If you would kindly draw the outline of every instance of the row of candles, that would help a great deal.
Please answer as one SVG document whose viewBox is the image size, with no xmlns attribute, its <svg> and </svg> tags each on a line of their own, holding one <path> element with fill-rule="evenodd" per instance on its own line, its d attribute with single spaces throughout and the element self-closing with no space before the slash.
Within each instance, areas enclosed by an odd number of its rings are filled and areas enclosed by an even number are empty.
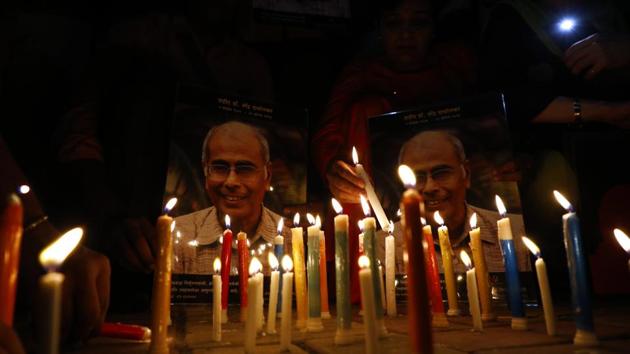
<svg viewBox="0 0 630 354">
<path fill-rule="evenodd" d="M 438 212 L 433 215 L 437 223 L 445 277 L 448 311 L 445 316 L 431 228 L 420 215 L 421 198 L 415 189 L 415 175 L 407 166 L 400 166 L 399 174 L 407 188 L 401 201 L 401 217 L 406 253 L 409 327 L 414 351 L 432 351 L 430 326 L 448 326 L 446 315 L 459 315 L 448 231 Z M 275 314 L 277 306 L 281 306 L 281 344 L 286 347 L 290 344 L 293 279 L 292 270 L 295 265 L 297 328 L 313 331 L 322 330 L 322 317 L 329 316 L 326 283 L 324 237 L 320 222 L 309 215 L 311 226 L 307 228 L 309 255 L 307 263 L 304 259 L 303 231 L 296 213 L 292 230 L 293 260 L 285 252 L 280 222 L 269 262 L 272 267 L 267 332 L 275 333 Z M 362 302 L 368 352 L 376 352 L 378 338 L 387 335 L 383 320 L 383 302 L 389 315 L 396 315 L 395 289 L 395 256 L 392 223 L 383 228 L 390 231 L 385 241 L 385 285 L 387 302 L 383 301 L 382 271 L 378 269 L 375 251 L 376 220 L 370 217 L 367 201 L 362 200 L 366 217 L 363 221 L 363 255 L 359 258 Z M 567 253 L 577 330 L 574 340 L 575 344 L 592 344 L 597 342 L 594 332 L 587 276 L 578 218 L 571 204 L 555 190 L 554 196 L 567 212 L 563 217 L 564 240 Z M 168 214 L 177 201 L 174 197 L 166 205 L 164 214 L 157 221 L 159 253 L 155 266 L 152 311 L 151 353 L 168 351 L 166 334 L 170 315 L 170 290 L 173 220 Z M 56 271 L 80 241 L 83 231 L 78 228 L 68 232 L 40 253 L 40 261 L 47 272 L 39 282 L 48 302 L 44 330 L 43 352 L 55 353 L 58 347 L 62 274 Z M 0 246 L 3 256 L 0 265 L 0 299 L 5 306 L 0 307 L 0 320 L 11 326 L 15 296 L 15 285 L 22 227 L 22 210 L 19 198 L 12 194 L 2 215 L 0 226 Z M 256 332 L 262 330 L 263 316 L 262 278 L 260 262 L 254 257 L 250 262 L 247 235 L 241 232 L 237 235 L 242 320 L 246 320 L 246 351 L 254 352 Z M 338 214 L 335 218 L 335 244 L 337 323 L 336 343 L 342 345 L 350 342 L 351 316 L 349 285 L 348 216 L 343 213 L 341 205 L 333 199 L 333 207 Z M 459 256 L 468 269 L 466 274 L 469 304 L 475 330 L 482 330 L 484 321 L 497 317 L 492 312 L 488 275 L 474 214 L 471 220 L 470 242 L 475 268 L 465 250 Z M 527 329 L 527 323 L 521 298 L 515 249 L 509 220 L 501 200 L 497 195 L 496 204 L 502 217 L 498 222 L 498 235 L 504 257 L 508 297 L 514 329 Z M 227 294 L 230 268 L 232 235 L 226 216 L 226 229 L 223 235 L 221 259 L 215 259 L 213 319 L 213 339 L 221 341 L 221 323 L 227 322 Z M 548 335 L 555 335 L 555 319 L 545 264 L 538 248 L 531 240 L 523 236 L 523 242 L 537 258 L 535 263 Z M 630 239 L 618 228 L 613 233 L 626 252 L 630 253 Z M 369 200 L 378 215 L 383 212 L 379 204 L 367 187 Z M 284 272 L 279 284 L 278 257 L 282 257 Z M 377 220 L 383 225 L 384 212 Z M 308 285 L 304 268 L 308 268 Z"/>
</svg>

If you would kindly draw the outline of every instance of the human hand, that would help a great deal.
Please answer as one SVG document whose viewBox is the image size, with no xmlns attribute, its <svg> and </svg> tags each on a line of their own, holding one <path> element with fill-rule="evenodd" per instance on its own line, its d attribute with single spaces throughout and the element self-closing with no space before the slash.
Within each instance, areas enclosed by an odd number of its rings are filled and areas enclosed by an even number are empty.
<svg viewBox="0 0 630 354">
<path fill-rule="evenodd" d="M 64 262 L 62 271 L 66 277 L 63 284 L 62 317 L 62 325 L 61 329 L 62 342 L 81 342 L 96 334 L 105 319 L 109 303 L 111 269 L 108 258 L 101 254 L 86 248 L 81 247 Z"/>
<path fill-rule="evenodd" d="M 615 69 L 630 65 L 630 40 L 623 38 L 606 38 L 598 34 L 594 34 L 575 43 L 568 48 L 564 55 L 564 62 L 568 69 L 575 75 L 581 75 L 586 79 L 592 79 L 598 75 L 602 70 Z"/>
<path fill-rule="evenodd" d="M 117 226 L 113 229 L 113 242 L 111 250 L 115 258 L 125 267 L 131 270 L 139 272 L 149 273 L 153 270 L 155 258 L 157 254 L 156 232 L 154 226 L 144 218 L 127 218 L 119 221 Z"/>
<path fill-rule="evenodd" d="M 14 331 L 0 320 L 0 354 L 25 354 L 25 351 L 20 340 Z"/>
<path fill-rule="evenodd" d="M 363 179 L 357 175 L 352 167 L 339 159 L 330 165 L 326 174 L 326 178 L 331 192 L 336 199 L 340 202 L 355 203 L 359 203 L 359 195 L 365 192 L 365 185 Z"/>
</svg>

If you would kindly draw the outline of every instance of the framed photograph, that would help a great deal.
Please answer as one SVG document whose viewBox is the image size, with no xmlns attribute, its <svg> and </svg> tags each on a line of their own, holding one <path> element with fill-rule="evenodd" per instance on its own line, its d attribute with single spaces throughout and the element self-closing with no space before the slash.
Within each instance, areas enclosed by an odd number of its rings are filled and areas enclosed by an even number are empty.
<svg viewBox="0 0 630 354">
<path fill-rule="evenodd" d="M 277 233 L 277 226 L 287 207 L 306 203 L 307 161 L 307 111 L 216 94 L 202 87 L 181 86 L 178 90 L 170 143 L 169 162 L 164 199 L 178 197 L 178 204 L 171 214 L 175 219 L 172 302 L 192 303 L 209 301 L 213 260 L 220 256 L 227 215 L 233 235 L 232 259 L 230 273 L 236 278 L 238 255 L 236 251 L 237 232 L 245 231 L 251 251 L 269 249 Z M 266 268 L 266 253 L 260 259 Z"/>
</svg>

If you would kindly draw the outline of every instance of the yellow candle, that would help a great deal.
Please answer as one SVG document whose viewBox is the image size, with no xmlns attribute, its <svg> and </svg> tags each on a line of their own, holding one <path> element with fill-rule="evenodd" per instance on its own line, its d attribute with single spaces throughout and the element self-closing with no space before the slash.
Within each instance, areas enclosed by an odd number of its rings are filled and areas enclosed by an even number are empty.
<svg viewBox="0 0 630 354">
<path fill-rule="evenodd" d="M 60 343 L 59 338 L 60 332 L 62 287 L 64 279 L 64 275 L 57 271 L 67 257 L 76 247 L 82 238 L 83 230 L 80 228 L 74 228 L 67 232 L 54 242 L 47 247 L 40 253 L 39 258 L 40 264 L 49 272 L 40 278 L 39 285 L 40 300 L 37 304 L 43 307 L 42 316 L 37 319 L 39 325 L 38 350 L 38 354 L 55 354 L 59 353 L 59 347 Z"/>
<path fill-rule="evenodd" d="M 268 259 L 269 265 L 271 269 L 270 286 L 269 301 L 268 312 L 267 333 L 272 334 L 276 334 L 276 317 L 278 297 L 279 277 L 278 265 L 278 260 L 273 252 L 268 252 Z"/>
<path fill-rule="evenodd" d="M 359 277 L 361 293 L 361 298 L 363 309 L 363 321 L 365 337 L 366 353 L 369 354 L 375 354 L 379 352 L 378 347 L 378 336 L 376 318 L 376 306 L 374 297 L 373 276 L 370 266 L 370 259 L 364 255 L 359 258 L 359 265 L 360 269 L 359 273 Z"/>
<path fill-rule="evenodd" d="M 468 270 L 466 274 L 467 275 L 466 282 L 468 297 L 470 313 L 472 317 L 473 327 L 473 331 L 483 331 L 483 326 L 481 316 L 477 285 L 476 269 L 472 267 L 472 263 L 467 253 L 463 249 L 460 253 L 460 257 Z"/>
<path fill-rule="evenodd" d="M 307 302 L 306 285 L 305 262 L 304 255 L 303 232 L 302 228 L 299 226 L 300 218 L 299 213 L 296 213 L 293 221 L 295 227 L 291 228 L 293 261 L 295 269 L 296 306 L 297 312 L 297 317 L 296 326 L 301 329 L 306 327 L 307 319 Z"/>
<path fill-rule="evenodd" d="M 440 217 L 439 210 L 434 213 L 435 222 L 441 225 L 438 229 L 439 242 L 441 250 L 444 274 L 447 292 L 447 299 L 449 307 L 447 314 L 449 316 L 458 316 L 461 312 L 458 307 L 456 283 L 452 258 L 452 249 L 449 236 L 448 229 L 444 224 L 444 220 Z"/>
<path fill-rule="evenodd" d="M 556 332 L 555 316 L 546 267 L 545 263 L 541 256 L 540 250 L 537 245 L 525 236 L 521 238 L 526 246 L 537 258 L 535 265 L 541 297 L 544 314 L 547 333 L 550 336 L 554 336 Z"/>
<path fill-rule="evenodd" d="M 471 232 L 469 232 L 470 240 L 470 246 L 475 267 L 482 314 L 482 320 L 487 321 L 496 319 L 496 316 L 493 312 L 492 307 L 491 296 L 488 273 L 484 252 L 480 235 L 480 228 L 477 227 L 477 216 L 474 212 L 470 219 Z"/>
<path fill-rule="evenodd" d="M 282 259 L 282 265 L 284 272 L 282 276 L 282 301 L 281 322 L 280 345 L 282 350 L 289 350 L 291 339 L 292 304 L 293 272 L 292 274 L 293 263 L 291 259 L 288 255 L 284 255 Z"/>
<path fill-rule="evenodd" d="M 213 281 L 213 340 L 217 342 L 221 342 L 221 329 L 222 317 L 221 300 L 222 290 L 221 267 L 221 260 L 217 257 L 214 261 L 213 266 L 214 270 Z"/>
<path fill-rule="evenodd" d="M 321 315 L 322 319 L 330 319 L 331 317 L 329 310 L 329 299 L 328 294 L 327 273 L 326 254 L 325 239 L 325 233 L 321 229 L 319 242 L 320 246 L 320 274 L 321 290 L 320 294 L 321 302 Z"/>
<path fill-rule="evenodd" d="M 245 353 L 251 354 L 256 353 L 256 340 L 257 326 L 259 321 L 257 311 L 258 313 L 258 303 L 260 300 L 257 295 L 262 285 L 262 280 L 258 275 L 262 267 L 260 262 L 255 256 L 251 260 L 249 267 L 249 272 L 250 276 L 248 280 L 248 286 L 247 286 L 249 297 L 248 296 L 247 317 L 245 328 L 245 333 L 244 345 Z"/>
<path fill-rule="evenodd" d="M 395 240 L 393 235 L 394 225 L 390 220 L 389 233 L 385 240 L 385 256 L 386 294 L 387 312 L 388 316 L 397 316 L 397 310 L 395 292 L 395 244 Z"/>
<path fill-rule="evenodd" d="M 158 218 L 157 225 L 157 240 L 159 252 L 154 269 L 154 273 L 152 297 L 151 342 L 149 349 L 150 353 L 168 353 L 167 332 L 170 313 L 171 270 L 172 256 L 172 230 L 171 226 L 173 219 L 167 214 L 176 204 L 178 198 L 171 198 L 168 202 L 165 208 L 165 213 Z"/>
</svg>

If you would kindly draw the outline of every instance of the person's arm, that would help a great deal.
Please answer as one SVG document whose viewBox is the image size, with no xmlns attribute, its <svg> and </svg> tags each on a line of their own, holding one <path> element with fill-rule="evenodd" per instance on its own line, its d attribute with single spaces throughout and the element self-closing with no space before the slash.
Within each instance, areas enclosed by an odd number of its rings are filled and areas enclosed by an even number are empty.
<svg viewBox="0 0 630 354">
<path fill-rule="evenodd" d="M 581 107 L 581 117 L 584 122 L 595 122 L 606 123 L 617 126 L 626 128 L 630 128 L 630 102 L 613 102 L 589 100 L 584 100 L 580 99 L 579 104 Z M 532 123 L 572 123 L 576 120 L 574 108 L 575 99 L 566 97 L 557 97 L 552 101 L 538 114 L 532 119 Z"/>
</svg>

